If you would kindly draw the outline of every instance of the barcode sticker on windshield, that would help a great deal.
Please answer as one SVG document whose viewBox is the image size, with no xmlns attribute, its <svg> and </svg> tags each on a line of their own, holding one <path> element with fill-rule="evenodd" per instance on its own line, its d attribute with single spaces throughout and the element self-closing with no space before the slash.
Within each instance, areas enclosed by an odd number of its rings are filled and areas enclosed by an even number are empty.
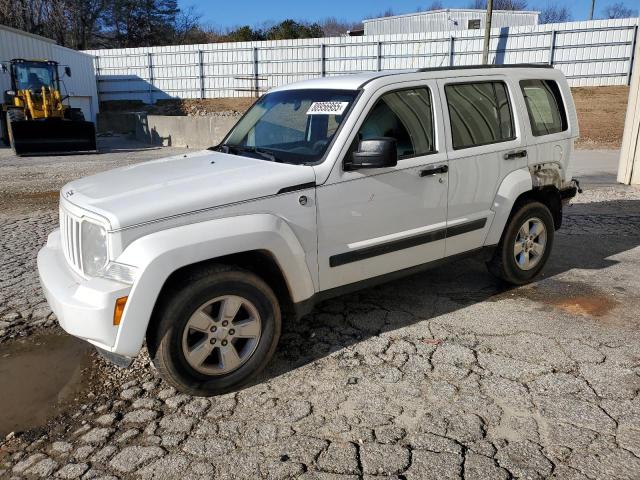
<svg viewBox="0 0 640 480">
<path fill-rule="evenodd" d="M 309 115 L 342 115 L 346 109 L 349 103 L 347 102 L 329 101 L 327 102 L 313 102 L 308 110 L 306 114 Z"/>
</svg>

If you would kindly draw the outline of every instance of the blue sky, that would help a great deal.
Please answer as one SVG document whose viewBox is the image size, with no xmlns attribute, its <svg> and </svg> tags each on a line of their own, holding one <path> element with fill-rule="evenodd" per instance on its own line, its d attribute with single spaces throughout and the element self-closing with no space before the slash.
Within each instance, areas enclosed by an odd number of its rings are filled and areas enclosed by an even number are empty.
<svg viewBox="0 0 640 480">
<path fill-rule="evenodd" d="M 232 27 L 240 25 L 258 25 L 267 21 L 277 21 L 290 18 L 314 21 L 330 16 L 353 21 L 376 15 L 389 8 L 398 13 L 407 13 L 415 11 L 419 7 L 429 6 L 432 0 L 276 0 L 178 0 L 182 9 L 193 5 L 201 15 L 203 22 L 218 27 Z M 583 20 L 588 18 L 591 0 L 572 0 L 567 2 L 571 7 L 573 20 Z M 445 8 L 468 7 L 470 0 L 441 0 Z M 529 4 L 532 8 L 541 9 L 554 0 L 530 0 Z M 603 7 L 617 0 L 596 0 L 596 16 L 601 13 Z M 626 0 L 626 5 L 635 8 L 636 0 Z"/>
</svg>

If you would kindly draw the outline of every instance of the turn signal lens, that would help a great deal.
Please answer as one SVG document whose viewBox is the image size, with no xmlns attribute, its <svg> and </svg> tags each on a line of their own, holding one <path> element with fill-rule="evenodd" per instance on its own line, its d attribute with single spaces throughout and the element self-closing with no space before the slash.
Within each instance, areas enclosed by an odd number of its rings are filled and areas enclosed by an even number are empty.
<svg viewBox="0 0 640 480">
<path fill-rule="evenodd" d="M 121 297 L 116 300 L 114 312 L 113 323 L 116 326 L 120 324 L 121 318 L 128 298 L 126 295 L 125 297 Z"/>
</svg>

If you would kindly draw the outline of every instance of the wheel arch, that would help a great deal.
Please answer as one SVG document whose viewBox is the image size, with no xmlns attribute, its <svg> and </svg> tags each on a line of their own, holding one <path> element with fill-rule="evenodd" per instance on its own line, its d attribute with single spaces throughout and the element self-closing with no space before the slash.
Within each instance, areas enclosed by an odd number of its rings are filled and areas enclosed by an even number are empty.
<svg viewBox="0 0 640 480">
<path fill-rule="evenodd" d="M 122 263 L 137 266 L 140 273 L 134 284 L 125 308 L 113 352 L 129 356 L 136 355 L 142 344 L 161 295 L 196 269 L 205 269 L 209 266 L 219 264 L 239 267 L 252 272 L 259 276 L 272 287 L 279 301 L 283 301 L 283 309 L 311 297 L 315 293 L 314 286 L 302 246 L 287 223 L 281 218 L 268 214 L 254 214 L 220 219 L 164 230 L 141 238 L 132 243 L 117 260 Z"/>
<path fill-rule="evenodd" d="M 485 245 L 495 245 L 499 243 L 510 219 L 520 206 L 528 201 L 537 201 L 545 205 L 550 211 L 553 217 L 555 230 L 560 229 L 562 222 L 562 203 L 559 189 L 556 185 L 555 176 L 551 177 L 555 180 L 551 182 L 541 182 L 541 177 L 535 173 L 539 170 L 530 171 L 527 167 L 512 172 L 506 176 L 499 188 L 495 198 L 493 208 L 495 215 L 485 241 Z"/>
<path fill-rule="evenodd" d="M 259 277 L 273 289 L 284 315 L 292 312 L 294 303 L 291 291 L 281 267 L 271 252 L 263 249 L 243 251 L 205 260 L 180 267 L 170 274 L 166 279 L 159 292 L 148 324 L 146 334 L 158 319 L 158 311 L 161 306 L 161 299 L 188 280 L 199 273 L 205 274 L 218 266 L 234 267 L 242 269 L 254 274 Z"/>
</svg>

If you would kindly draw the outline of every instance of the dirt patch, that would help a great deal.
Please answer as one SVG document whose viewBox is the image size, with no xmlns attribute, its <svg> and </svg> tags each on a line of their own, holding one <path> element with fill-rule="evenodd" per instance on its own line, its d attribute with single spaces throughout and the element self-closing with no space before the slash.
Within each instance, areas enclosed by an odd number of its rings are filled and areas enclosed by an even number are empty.
<svg viewBox="0 0 640 480">
<path fill-rule="evenodd" d="M 571 88 L 578 116 L 580 132 L 580 137 L 577 143 L 577 148 L 590 149 L 615 149 L 620 148 L 623 134 L 629 88 L 625 86 L 605 86 L 601 87 L 585 87 Z"/>
<path fill-rule="evenodd" d="M 144 112 L 155 115 L 180 116 L 200 116 L 220 114 L 222 113 L 231 114 L 243 113 L 254 103 L 256 99 L 252 97 L 238 97 L 236 98 L 190 99 L 182 99 L 160 100 L 152 105 L 147 105 L 140 101 L 115 101 L 101 102 L 100 107 L 102 111 L 129 112 Z"/>
<path fill-rule="evenodd" d="M 598 290 L 586 284 L 574 282 L 570 282 L 547 279 L 539 283 L 511 290 L 492 298 L 492 300 L 498 300 L 517 297 L 526 298 L 541 304 L 541 310 L 558 309 L 570 314 L 579 316 L 600 318 L 605 317 L 619 304 L 614 295 Z"/>
<path fill-rule="evenodd" d="M 0 439 L 11 432 L 28 430 L 45 425 L 49 419 L 63 411 L 69 402 L 73 402 L 85 379 L 83 369 L 89 365 L 91 346 L 69 335 L 47 333 L 4 344 L 0 350 L 0 427 Z"/>
</svg>

